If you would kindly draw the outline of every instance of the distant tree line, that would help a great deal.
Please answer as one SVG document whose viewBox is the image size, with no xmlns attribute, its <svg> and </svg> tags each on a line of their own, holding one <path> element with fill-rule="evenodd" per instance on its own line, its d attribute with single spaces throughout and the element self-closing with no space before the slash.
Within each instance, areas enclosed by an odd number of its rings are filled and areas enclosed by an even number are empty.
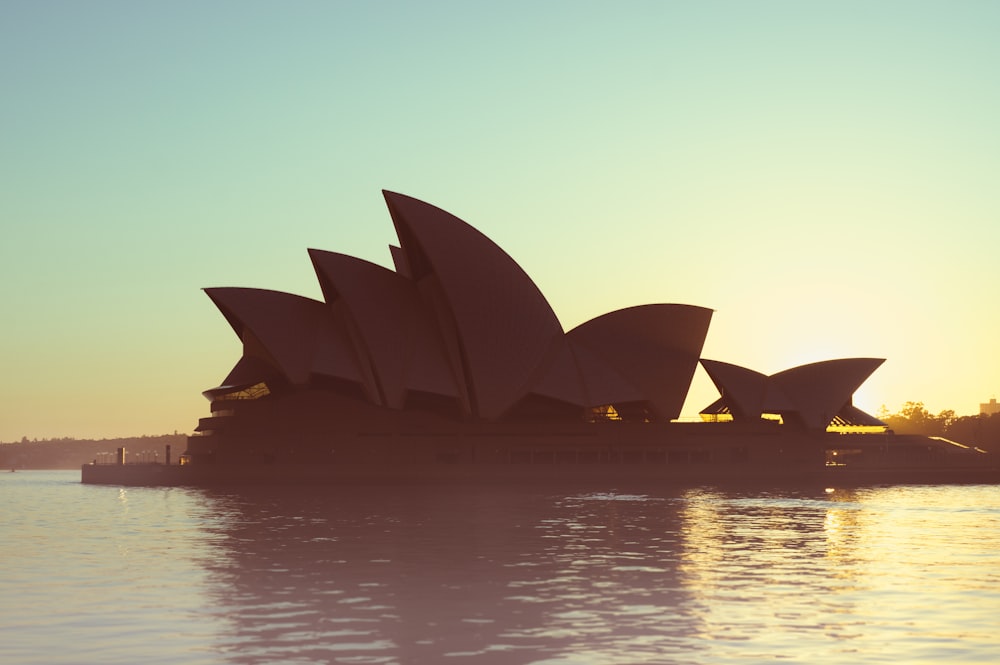
<svg viewBox="0 0 1000 665">
<path fill-rule="evenodd" d="M 929 412 L 922 402 L 906 402 L 898 413 L 890 413 L 883 404 L 878 413 L 879 419 L 886 423 L 897 434 L 918 434 L 928 436 L 939 436 L 968 445 L 976 446 L 986 450 L 1000 452 L 1000 414 L 982 415 L 956 416 L 954 410 L 945 410 L 935 415 Z"/>
<path fill-rule="evenodd" d="M 171 434 L 97 440 L 66 438 L 35 440 L 28 440 L 25 436 L 20 442 L 0 443 L 0 471 L 5 469 L 77 469 L 83 464 L 93 460 L 101 453 L 113 453 L 118 447 L 123 447 L 130 451 L 156 451 L 162 461 L 166 444 L 171 446 L 174 460 L 183 452 L 187 435 L 176 433 Z"/>
</svg>

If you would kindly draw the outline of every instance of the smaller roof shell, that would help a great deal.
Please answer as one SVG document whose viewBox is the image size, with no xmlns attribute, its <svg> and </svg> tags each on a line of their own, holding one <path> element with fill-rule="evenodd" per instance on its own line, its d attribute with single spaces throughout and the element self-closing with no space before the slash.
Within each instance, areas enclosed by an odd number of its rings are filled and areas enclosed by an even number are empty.
<svg viewBox="0 0 1000 665">
<path fill-rule="evenodd" d="M 702 365 L 725 400 L 730 411 L 736 419 L 759 419 L 763 409 L 768 377 L 760 372 L 725 362 L 705 359 L 701 359 Z"/>
<path fill-rule="evenodd" d="M 651 304 L 617 310 L 589 320 L 568 332 L 567 336 L 574 348 L 584 347 L 595 356 L 600 358 L 637 389 L 638 399 L 650 403 L 659 419 L 669 420 L 679 416 L 694 373 L 714 310 L 696 306 L 673 304 Z M 624 396 L 603 403 L 635 401 Z M 601 389 L 588 382 L 588 392 L 593 394 Z"/>
<path fill-rule="evenodd" d="M 775 413 L 797 419 L 806 427 L 812 429 L 824 429 L 844 408 L 851 405 L 852 395 L 885 359 L 865 358 L 849 358 L 823 361 L 798 366 L 769 376 L 728 363 L 705 359 L 700 361 L 722 395 L 722 399 L 735 418 L 756 419 L 763 413 Z"/>
<path fill-rule="evenodd" d="M 244 343 L 245 355 L 258 353 L 252 349 L 260 347 L 263 354 L 290 383 L 298 385 L 308 384 L 312 375 L 317 374 L 358 383 L 367 391 L 364 375 L 353 347 L 349 333 L 326 303 L 283 292 L 252 288 L 220 287 L 204 289 Z"/>
<path fill-rule="evenodd" d="M 852 395 L 885 360 L 874 358 L 848 358 L 824 361 L 795 367 L 771 376 L 770 380 L 789 399 L 808 428 L 825 428 L 843 407 L 850 404 Z"/>
<path fill-rule="evenodd" d="M 322 321 L 329 317 L 326 305 L 321 302 L 293 294 L 270 290 L 247 288 L 223 287 L 205 289 L 206 293 L 218 307 L 240 338 L 245 341 L 245 333 L 248 329 L 263 346 L 282 372 L 292 383 L 303 384 L 308 381 L 316 345 L 317 332 Z"/>
<path fill-rule="evenodd" d="M 367 358 L 371 364 L 382 403 L 393 408 L 403 408 L 408 388 L 455 397 L 459 394 L 458 389 L 449 372 L 443 346 L 424 307 L 415 284 L 404 276 L 376 264 L 347 255 L 312 249 L 310 254 L 328 304 L 340 303 L 359 333 L 356 342 L 358 355 Z"/>
</svg>

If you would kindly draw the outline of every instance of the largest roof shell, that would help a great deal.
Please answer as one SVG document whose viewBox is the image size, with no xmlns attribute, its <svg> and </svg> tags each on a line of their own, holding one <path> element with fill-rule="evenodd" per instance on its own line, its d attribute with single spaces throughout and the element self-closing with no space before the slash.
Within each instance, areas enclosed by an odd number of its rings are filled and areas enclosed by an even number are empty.
<svg viewBox="0 0 1000 665">
<path fill-rule="evenodd" d="M 408 196 L 386 191 L 384 195 L 413 279 L 440 293 L 442 307 L 436 313 L 443 328 L 455 328 L 457 348 L 453 350 L 464 371 L 472 407 L 477 415 L 489 419 L 499 417 L 523 395 L 535 370 L 544 358 L 554 338 L 564 333 L 559 321 L 539 289 L 515 261 L 487 237 L 450 213 Z"/>
</svg>

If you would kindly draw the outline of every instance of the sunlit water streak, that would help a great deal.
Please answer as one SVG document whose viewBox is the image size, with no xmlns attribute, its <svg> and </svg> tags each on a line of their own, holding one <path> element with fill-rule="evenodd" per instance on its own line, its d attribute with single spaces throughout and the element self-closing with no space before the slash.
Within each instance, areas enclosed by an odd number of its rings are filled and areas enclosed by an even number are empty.
<svg viewBox="0 0 1000 665">
<path fill-rule="evenodd" d="M 1000 656 L 1000 490 L 993 486 L 909 487 L 784 492 L 699 490 L 661 492 L 459 487 L 329 490 L 284 487 L 241 492 L 82 486 L 75 472 L 21 472 L 0 477 L 0 663 L 581 663 L 996 663 Z"/>
</svg>

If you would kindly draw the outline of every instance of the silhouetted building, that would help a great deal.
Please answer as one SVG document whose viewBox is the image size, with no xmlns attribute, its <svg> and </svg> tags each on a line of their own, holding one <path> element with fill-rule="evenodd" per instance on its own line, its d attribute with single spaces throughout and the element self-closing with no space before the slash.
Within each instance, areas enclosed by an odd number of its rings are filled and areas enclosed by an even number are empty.
<svg viewBox="0 0 1000 665">
<path fill-rule="evenodd" d="M 1000 405 L 995 398 L 991 398 L 989 402 L 980 404 L 980 415 L 991 415 L 995 414 L 1000 413 Z"/>
<path fill-rule="evenodd" d="M 206 290 L 243 343 L 243 356 L 220 385 L 204 393 L 211 403 L 212 416 L 201 420 L 188 452 L 218 452 L 211 439 L 221 434 L 246 440 L 280 432 L 288 452 L 315 448 L 317 439 L 332 447 L 365 445 L 347 438 L 374 432 L 405 434 L 447 431 L 446 422 L 462 423 L 462 432 L 487 431 L 496 423 L 574 424 L 604 422 L 667 423 L 679 416 L 699 359 L 713 310 L 683 304 L 650 304 L 613 311 L 566 331 L 536 285 L 512 258 L 476 229 L 444 210 L 399 193 L 383 192 L 400 244 L 390 248 L 395 271 L 347 255 L 313 249 L 309 252 L 325 301 L 270 290 L 214 287 Z M 852 359 L 807 365 L 769 377 L 725 363 L 702 361 L 723 397 L 703 414 L 709 419 L 758 420 L 777 416 L 791 426 L 823 431 L 830 423 L 882 424 L 851 406 L 851 394 L 883 360 Z M 251 454 L 255 447 L 247 445 L 239 454 Z"/>
<path fill-rule="evenodd" d="M 394 270 L 343 254 L 309 250 L 324 300 L 261 289 L 211 288 L 206 290 L 243 343 L 243 355 L 220 385 L 205 392 L 212 415 L 201 420 L 177 466 L 86 463 L 82 468 L 82 482 L 138 484 L 191 484 L 295 482 L 476 482 L 534 480 L 689 482 L 843 480 L 845 473 L 915 482 L 992 472 L 983 451 L 941 439 L 891 434 L 881 422 L 853 406 L 852 394 L 883 361 L 869 357 L 810 363 L 771 375 L 700 356 L 713 311 L 682 304 L 649 304 L 609 312 L 565 332 L 542 293 L 514 260 L 481 233 L 446 211 L 398 193 L 384 193 L 400 244 L 391 248 Z M 677 422 L 699 360 L 722 395 L 701 413 L 703 422 Z"/>
</svg>

